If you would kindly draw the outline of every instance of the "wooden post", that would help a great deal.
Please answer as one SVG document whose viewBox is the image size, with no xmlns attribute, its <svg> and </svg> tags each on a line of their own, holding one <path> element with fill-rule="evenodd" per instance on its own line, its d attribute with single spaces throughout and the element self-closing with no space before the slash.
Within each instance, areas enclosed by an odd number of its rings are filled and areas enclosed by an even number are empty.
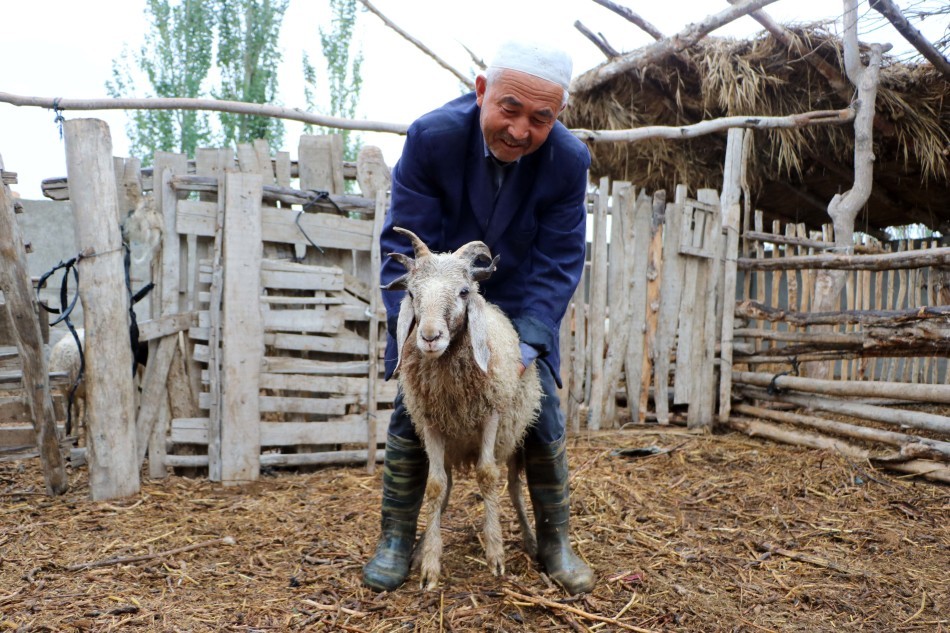
<svg viewBox="0 0 950 633">
<path fill-rule="evenodd" d="M 223 247 L 224 271 L 222 339 L 225 343 L 222 350 L 221 457 L 221 481 L 226 484 L 236 484 L 258 479 L 260 472 L 260 454 L 259 403 L 260 371 L 263 354 L 263 323 L 260 308 L 261 285 L 260 272 L 263 246 L 262 235 L 262 178 L 260 174 L 228 173 L 226 177 L 226 200 Z"/>
<path fill-rule="evenodd" d="M 0 241 L 0 288 L 3 292 L 21 364 L 23 392 L 23 400 L 32 421 L 40 457 L 47 494 L 60 495 L 67 490 L 68 484 L 63 457 L 59 447 L 48 377 L 48 364 L 44 351 L 37 304 L 25 259 L 23 239 L 15 215 L 13 198 L 7 186 L 0 181 L 0 235 L 4 236 Z"/>
<path fill-rule="evenodd" d="M 719 422 L 725 422 L 729 418 L 731 406 L 731 381 L 733 357 L 733 334 L 736 291 L 737 262 L 739 243 L 739 234 L 741 182 L 744 136 L 744 129 L 733 128 L 728 131 L 721 206 L 725 236 L 725 264 L 723 288 L 723 313 L 721 335 L 721 352 L 719 398 Z"/>
<path fill-rule="evenodd" d="M 626 386 L 628 405 L 633 421 L 639 421 L 640 413 L 639 409 L 645 353 L 645 329 L 649 307 L 647 301 L 648 272 L 652 234 L 652 200 L 643 190 L 636 201 L 628 201 L 632 213 L 625 217 L 632 225 L 627 244 L 630 248 L 629 257 L 633 260 L 627 269 L 629 280 L 626 286 L 630 318 L 628 322 L 629 334 L 624 357 Z"/>
<path fill-rule="evenodd" d="M 645 308 L 646 318 L 644 329 L 643 355 L 641 364 L 638 414 L 636 422 L 640 424 L 645 423 L 648 405 L 650 385 L 652 381 L 660 300 L 660 290 L 662 282 L 662 255 L 663 223 L 665 218 L 666 200 L 666 192 L 662 190 L 654 192 L 651 213 L 651 238 L 649 246 L 648 263 L 645 275 L 647 283 L 646 302 Z M 632 394 L 628 383 L 628 397 Z M 666 399 L 666 392 L 661 395 Z"/>
<path fill-rule="evenodd" d="M 663 234 L 663 250 L 661 275 L 663 282 L 660 291 L 660 303 L 654 351 L 654 397 L 658 424 L 669 424 L 668 390 L 669 384 L 670 354 L 673 348 L 679 315 L 680 299 L 682 290 L 684 259 L 678 251 L 683 215 L 682 204 L 686 196 L 685 186 L 677 186 L 675 196 L 675 204 L 668 205 L 665 220 L 666 225 Z"/>
<path fill-rule="evenodd" d="M 722 235 L 718 193 L 711 189 L 703 189 L 698 192 L 698 200 L 716 209 L 707 216 L 703 239 L 703 248 L 711 255 L 700 263 L 695 299 L 699 309 L 699 319 L 694 322 L 694 335 L 691 366 L 692 374 L 687 424 L 690 429 L 711 430 L 713 426 L 716 393 L 715 374 L 715 349 L 719 333 L 715 326 L 717 321 L 716 304 L 721 279 Z"/>
<path fill-rule="evenodd" d="M 600 180 L 593 222 L 593 241 L 592 245 L 590 315 L 589 323 L 590 337 L 590 386 L 588 428 L 592 430 L 600 430 L 602 421 L 602 395 L 605 388 L 602 378 L 604 366 L 604 354 L 606 315 L 607 257 L 607 244 L 606 215 L 609 192 L 609 179 L 605 177 Z"/>
<path fill-rule="evenodd" d="M 580 407 L 584 400 L 586 367 L 587 363 L 586 342 L 587 322 L 586 281 L 588 269 L 586 265 L 573 298 L 573 328 L 571 366 L 570 372 L 571 380 L 569 388 L 568 425 L 572 433 L 576 434 L 580 433 Z M 565 356 L 562 348 L 562 363 Z"/>
<path fill-rule="evenodd" d="M 90 491 L 93 501 L 132 495 L 139 491 L 140 481 L 136 452 L 131 348 L 129 342 L 128 297 L 124 281 L 123 253 L 116 209 L 117 199 L 111 140 L 107 123 L 96 119 L 74 119 L 64 123 L 64 134 L 71 203 L 76 219 L 76 242 L 84 258 L 79 261 L 79 294 L 83 305 L 86 335 L 85 370 Z"/>
<path fill-rule="evenodd" d="M 602 401 L 597 405 L 591 401 L 591 411 L 596 412 L 612 424 L 616 410 L 616 389 L 627 353 L 629 336 L 631 332 L 631 290 L 637 286 L 631 269 L 637 255 L 634 230 L 634 191 L 629 182 L 614 182 L 613 199 L 611 253 L 612 265 L 618 268 L 608 291 L 613 298 L 610 313 L 610 337 L 602 377 L 604 387 L 600 391 Z"/>
<path fill-rule="evenodd" d="M 380 321 L 378 317 L 381 301 L 381 295 L 378 284 L 370 284 L 370 304 L 368 360 L 367 425 L 367 472 L 371 474 L 375 472 L 376 462 L 376 450 L 378 442 L 377 405 L 377 386 L 380 379 L 379 372 L 379 337 Z M 376 203 L 371 250 L 371 271 L 380 271 L 381 261 L 379 240 L 387 206 L 387 191 L 385 187 L 376 190 Z"/>
</svg>

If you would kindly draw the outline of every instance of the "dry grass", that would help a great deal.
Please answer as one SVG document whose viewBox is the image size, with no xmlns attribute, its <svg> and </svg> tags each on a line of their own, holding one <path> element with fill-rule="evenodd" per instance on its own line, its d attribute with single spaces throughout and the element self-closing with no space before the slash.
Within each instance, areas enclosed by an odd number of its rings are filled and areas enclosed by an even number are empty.
<svg viewBox="0 0 950 633">
<path fill-rule="evenodd" d="M 896 477 L 833 455 L 761 442 L 734 434 L 696 437 L 676 428 L 651 428 L 586 436 L 572 440 L 574 538 L 581 554 L 595 567 L 598 582 L 592 594 L 569 600 L 549 584 L 519 548 L 513 512 L 504 508 L 508 576 L 499 581 L 486 571 L 479 542 L 480 509 L 472 482 L 459 482 L 443 524 L 446 547 L 440 591 L 422 593 L 414 572 L 406 586 L 387 596 L 360 587 L 359 570 L 373 549 L 378 531 L 379 479 L 358 468 L 327 468 L 311 474 L 275 473 L 250 486 L 234 488 L 178 477 L 145 482 L 139 496 L 112 502 L 89 502 L 84 469 L 70 474 L 71 492 L 60 498 L 46 498 L 36 460 L 0 463 L 0 629 L 15 631 L 105 631 L 113 629 L 171 631 L 621 631 L 942 631 L 950 629 L 950 488 Z M 661 452 L 637 459 L 616 454 L 617 449 L 657 447 Z"/>
</svg>

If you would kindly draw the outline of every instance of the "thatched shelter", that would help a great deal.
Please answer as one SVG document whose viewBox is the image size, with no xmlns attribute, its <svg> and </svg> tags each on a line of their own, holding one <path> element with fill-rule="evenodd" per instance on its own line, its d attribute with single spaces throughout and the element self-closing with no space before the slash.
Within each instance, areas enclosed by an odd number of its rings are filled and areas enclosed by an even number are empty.
<svg viewBox="0 0 950 633">
<path fill-rule="evenodd" d="M 681 126 L 726 116 L 751 115 L 783 116 L 819 110 L 846 109 L 856 92 L 845 77 L 841 40 L 819 24 L 785 29 L 785 43 L 766 32 L 750 40 L 707 37 L 681 52 L 666 55 L 655 62 L 615 76 L 592 89 L 574 93 L 564 119 L 569 128 L 624 129 L 653 125 Z M 855 229 L 883 237 L 883 228 L 918 223 L 947 234 L 950 230 L 950 82 L 929 63 L 909 64 L 885 58 L 878 95 L 874 134 L 875 158 L 873 192 L 864 211 L 858 216 Z M 854 127 L 847 124 L 754 132 L 749 165 L 749 188 L 756 205 L 769 219 L 803 223 L 814 230 L 829 222 L 827 206 L 833 196 L 852 187 Z M 628 180 L 650 189 L 672 189 L 676 183 L 687 183 L 691 189 L 722 186 L 725 132 L 679 141 L 657 139 L 630 143 L 592 143 L 592 176 Z"/>
</svg>

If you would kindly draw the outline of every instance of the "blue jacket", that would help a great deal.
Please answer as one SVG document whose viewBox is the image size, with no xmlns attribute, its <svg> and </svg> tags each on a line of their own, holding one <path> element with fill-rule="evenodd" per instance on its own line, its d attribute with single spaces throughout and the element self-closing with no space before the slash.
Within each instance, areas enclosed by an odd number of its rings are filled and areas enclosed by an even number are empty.
<svg viewBox="0 0 950 633">
<path fill-rule="evenodd" d="M 549 365 L 560 386 L 559 326 L 583 271 L 586 243 L 586 190 L 590 157 L 587 148 L 558 121 L 544 144 L 536 151 L 521 158 L 504 181 L 496 200 L 479 120 L 479 112 L 474 93 L 469 93 L 416 120 L 410 127 L 401 157 L 392 171 L 392 205 L 384 221 L 380 239 L 382 257 L 381 282 L 385 285 L 406 271 L 387 255 L 393 251 L 413 255 L 408 240 L 392 230 L 395 225 L 414 231 L 434 252 L 452 251 L 471 240 L 485 241 L 493 255 L 500 255 L 497 271 L 479 286 L 486 299 L 496 304 L 512 319 L 521 340 L 538 350 L 540 359 Z M 383 291 L 389 330 L 385 360 L 386 378 L 391 378 L 397 359 L 395 332 L 402 291 Z"/>
</svg>

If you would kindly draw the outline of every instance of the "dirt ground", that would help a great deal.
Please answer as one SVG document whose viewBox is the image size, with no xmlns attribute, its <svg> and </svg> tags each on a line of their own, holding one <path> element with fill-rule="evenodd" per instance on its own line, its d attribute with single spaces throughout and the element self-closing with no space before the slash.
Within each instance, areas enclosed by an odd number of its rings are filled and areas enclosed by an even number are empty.
<svg viewBox="0 0 950 633">
<path fill-rule="evenodd" d="M 571 440 L 573 535 L 578 551 L 594 566 L 598 581 L 592 593 L 570 599 L 553 587 L 521 550 L 513 511 L 505 505 L 507 576 L 496 579 L 486 570 L 479 541 L 480 507 L 472 481 L 458 481 L 443 526 L 445 553 L 439 591 L 421 592 L 414 572 L 405 586 L 390 594 L 376 594 L 360 586 L 360 569 L 374 548 L 379 522 L 380 479 L 359 467 L 329 468 L 306 474 L 272 472 L 253 485 L 233 488 L 182 477 L 144 481 L 140 495 L 112 502 L 89 502 L 85 468 L 70 472 L 70 491 L 59 499 L 45 496 L 37 459 L 0 462 L 0 630 L 21 631 L 536 631 L 949 631 L 950 619 L 950 487 L 881 472 L 828 453 L 777 445 L 736 434 L 697 436 L 678 428 L 647 428 L 580 436 Z"/>
</svg>

